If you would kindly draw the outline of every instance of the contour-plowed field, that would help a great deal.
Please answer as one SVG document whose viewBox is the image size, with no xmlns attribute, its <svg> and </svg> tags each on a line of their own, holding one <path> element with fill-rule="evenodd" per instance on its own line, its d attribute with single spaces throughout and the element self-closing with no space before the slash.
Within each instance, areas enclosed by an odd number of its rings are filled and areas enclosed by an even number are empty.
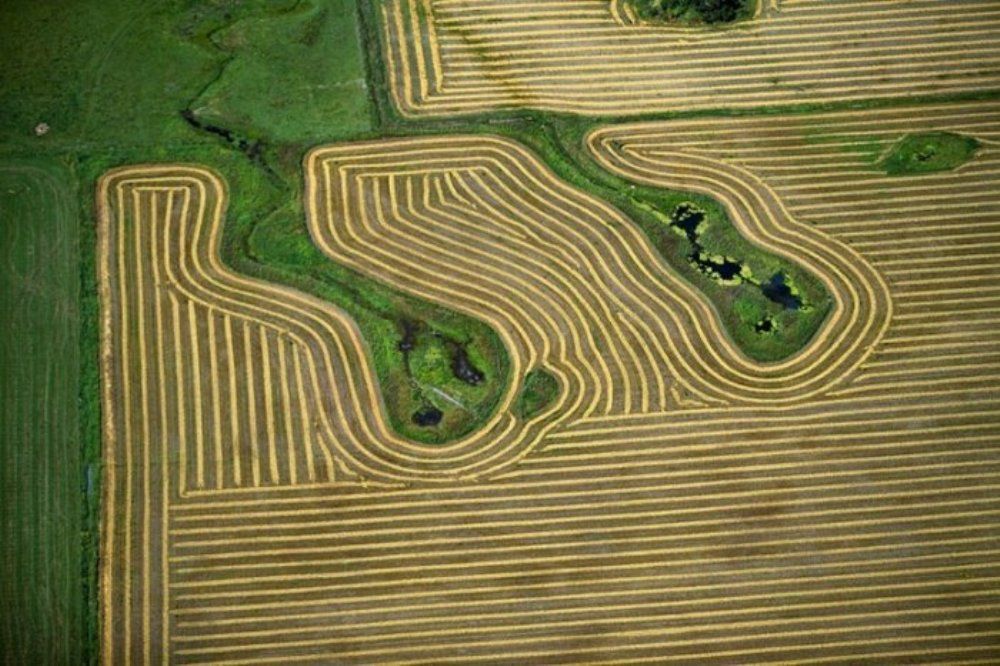
<svg viewBox="0 0 1000 666">
<path fill-rule="evenodd" d="M 994 141 L 1000 106 L 980 103 L 906 110 L 687 121 L 618 127 L 591 136 L 593 151 L 608 167 L 636 180 L 709 192 L 725 203 L 735 224 L 753 241 L 810 267 L 835 297 L 835 310 L 815 341 L 788 362 L 762 367 L 737 354 L 705 300 L 671 273 L 636 227 L 611 207 L 558 181 L 530 152 L 508 140 L 474 136 L 390 140 L 318 148 L 306 160 L 307 221 L 316 243 L 336 261 L 489 322 L 509 347 L 514 382 L 494 418 L 479 433 L 448 447 L 417 446 L 389 432 L 363 342 L 350 320 L 317 299 L 232 273 L 217 259 L 225 189 L 214 173 L 186 165 L 116 169 L 100 184 L 107 475 L 104 553 L 104 658 L 195 663 L 494 663 L 843 661 L 990 661 L 1000 652 L 1000 487 L 1000 343 L 996 335 L 1000 185 Z M 921 128 L 971 133 L 985 144 L 978 157 L 955 172 L 917 177 L 883 177 L 856 149 Z M 525 423 L 510 408 L 525 372 L 541 363 L 559 377 L 563 391 L 548 411 Z"/>
<path fill-rule="evenodd" d="M 1000 7 L 989 0 L 779 0 L 765 0 L 758 17 L 739 27 L 723 30 L 705 30 L 640 24 L 620 0 L 392 0 L 383 6 L 385 51 L 392 95 L 399 109 L 408 115 L 450 114 L 519 107 L 609 115 L 707 108 L 737 108 L 861 99 L 876 95 L 886 97 L 992 89 L 1000 86 Z"/>
</svg>

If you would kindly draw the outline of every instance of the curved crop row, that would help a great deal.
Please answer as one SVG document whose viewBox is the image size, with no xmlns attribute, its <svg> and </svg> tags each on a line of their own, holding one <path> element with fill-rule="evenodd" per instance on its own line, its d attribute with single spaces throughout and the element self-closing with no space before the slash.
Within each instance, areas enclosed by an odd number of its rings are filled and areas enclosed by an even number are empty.
<svg viewBox="0 0 1000 666">
<path fill-rule="evenodd" d="M 438 449 L 395 440 L 385 432 L 371 369 L 349 319 L 322 301 L 231 273 L 216 257 L 226 193 L 218 176 L 195 166 L 140 166 L 112 171 L 100 184 L 106 487 L 102 574 L 105 663 L 456 662 L 776 663 L 818 660 L 990 660 L 997 648 L 998 340 L 997 109 L 995 103 L 927 106 L 921 119 L 902 109 L 779 117 L 680 120 L 598 131 L 589 145 L 609 167 L 633 177 L 710 188 L 750 240 L 810 266 L 838 299 L 837 314 L 807 351 L 779 366 L 759 366 L 736 355 L 707 304 L 666 269 L 642 233 L 610 206 L 562 183 L 518 143 L 489 137 L 397 139 L 317 148 L 306 159 L 308 223 L 316 243 L 334 259 L 419 295 L 488 320 L 503 335 L 520 379 L 545 369 L 560 386 L 555 402 L 527 420 L 515 386 L 496 420 L 512 429 Z M 983 149 L 954 172 L 890 177 L 876 167 L 878 148 L 910 131 L 950 131 L 976 137 Z"/>
</svg>

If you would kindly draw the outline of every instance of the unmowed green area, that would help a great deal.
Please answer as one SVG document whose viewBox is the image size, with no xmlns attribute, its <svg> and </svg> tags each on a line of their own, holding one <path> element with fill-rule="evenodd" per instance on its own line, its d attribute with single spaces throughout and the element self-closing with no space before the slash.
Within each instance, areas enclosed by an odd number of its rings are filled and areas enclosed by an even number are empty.
<svg viewBox="0 0 1000 666">
<path fill-rule="evenodd" d="M 952 170 L 964 164 L 974 157 L 981 144 L 973 137 L 944 131 L 907 134 L 889 148 L 888 152 L 878 161 L 878 166 L 889 175 L 915 175 Z"/>
<path fill-rule="evenodd" d="M 529 419 L 545 410 L 556 398 L 559 392 L 559 383 L 555 376 L 542 368 L 535 368 L 527 373 L 521 388 L 515 407 L 516 415 L 524 419 Z"/>
<path fill-rule="evenodd" d="M 635 185 L 629 196 L 634 204 L 656 218 L 656 223 L 646 218 L 640 224 L 654 245 L 675 270 L 700 289 L 718 310 L 728 333 L 748 356 L 762 362 L 777 361 L 801 349 L 813 336 L 826 318 L 832 305 L 832 299 L 816 276 L 802 266 L 764 250 L 749 241 L 737 231 L 720 205 L 709 197 L 675 196 L 666 196 L 659 190 Z M 700 221 L 694 234 L 685 234 L 676 220 L 686 215 L 696 215 Z M 767 294 L 777 280 L 788 288 L 771 297 Z M 726 270 L 739 271 L 730 277 Z"/>
<path fill-rule="evenodd" d="M 671 23 L 720 25 L 751 17 L 758 0 L 628 0 L 640 17 L 648 20 Z"/>
<path fill-rule="evenodd" d="M 803 138 L 809 142 L 819 144 L 834 142 L 841 150 L 854 154 L 870 165 L 872 169 L 893 176 L 912 176 L 953 170 L 967 163 L 975 157 L 981 145 L 975 137 L 948 131 L 931 131 L 910 133 L 900 136 L 853 135 L 844 132 L 834 123 L 828 121 L 804 129 Z"/>
</svg>

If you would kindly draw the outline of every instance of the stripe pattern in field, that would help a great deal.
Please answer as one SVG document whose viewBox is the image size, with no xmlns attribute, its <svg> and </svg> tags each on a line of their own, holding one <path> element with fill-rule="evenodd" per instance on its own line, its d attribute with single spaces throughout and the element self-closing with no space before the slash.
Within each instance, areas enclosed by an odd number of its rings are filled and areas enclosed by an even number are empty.
<svg viewBox="0 0 1000 666">
<path fill-rule="evenodd" d="M 980 90 L 1000 87 L 1000 7 L 990 0 L 902 0 L 782 0 L 777 10 L 769 0 L 757 18 L 735 29 L 709 30 L 643 25 L 631 20 L 618 0 L 391 0 L 382 6 L 384 54 L 392 97 L 404 115 L 440 115 L 522 107 L 600 115 L 617 115 L 706 108 L 749 108 L 763 105 L 829 102 L 868 98 L 875 87 L 885 97 Z"/>
<path fill-rule="evenodd" d="M 722 368 L 735 357 L 715 331 L 684 317 L 682 305 L 700 309 L 701 297 L 682 291 L 633 225 L 603 204 L 561 183 L 520 145 L 488 137 L 397 139 L 315 149 L 306 159 L 307 222 L 317 243 L 336 261 L 490 322 L 507 343 L 519 372 L 540 363 L 559 372 L 564 395 L 534 445 L 522 440 L 461 442 L 437 462 L 478 446 L 513 455 L 478 479 L 435 477 L 429 460 L 411 463 L 408 485 L 306 484 L 176 491 L 181 440 L 108 432 L 112 486 L 105 546 L 106 656 L 202 664 L 371 663 L 995 663 L 1000 655 L 1000 375 L 996 319 L 1000 191 L 994 142 L 1000 111 L 995 102 L 765 118 L 684 120 L 600 130 L 589 138 L 596 157 L 629 178 L 713 192 L 748 236 L 811 266 L 842 300 L 829 329 L 858 327 L 856 347 L 838 347 L 830 333 L 795 363 L 829 352 L 841 368 L 798 398 L 756 399 L 761 388 L 794 387 L 819 369 L 769 385 L 767 369 L 746 365 L 742 383 L 692 402 L 712 385 L 682 366 Z M 190 167 L 138 167 L 109 174 L 102 190 L 106 312 L 119 313 L 114 288 L 150 293 L 150 278 L 110 279 L 135 264 L 113 250 L 146 247 L 155 219 L 185 236 L 206 275 L 196 278 L 215 312 L 302 338 L 301 363 L 349 396 L 335 351 L 359 341 L 350 328 L 333 328 L 338 312 L 284 288 L 244 279 L 212 263 L 222 185 L 210 172 Z M 873 146 L 925 128 L 974 134 L 985 147 L 958 171 L 915 178 L 881 176 L 868 159 Z M 308 418 L 329 415 L 331 451 L 338 465 L 362 477 L 360 462 L 402 463 L 391 454 L 422 455 L 392 442 L 350 441 L 351 420 L 320 390 Z M 153 215 L 114 202 L 118 187 L 172 186 L 183 175 L 204 185 L 205 216 Z M 631 353 L 666 335 L 677 345 L 651 357 L 688 399 L 644 402 Z M 106 320 L 105 369 L 121 373 L 121 331 L 139 333 L 138 304 L 128 295 L 133 324 L 121 329 L 120 313 Z M 629 327 L 612 328 L 618 312 L 632 312 L 636 278 L 656 287 Z M 361 347 L 353 381 L 359 397 L 376 399 Z M 132 396 L 142 391 L 137 339 L 129 338 Z M 587 331 L 621 341 L 617 353 L 587 338 Z M 145 358 L 155 366 L 157 345 L 149 339 Z"/>
<path fill-rule="evenodd" d="M 83 634 L 85 572 L 81 570 L 81 532 L 86 529 L 80 504 L 94 501 L 94 468 L 83 469 L 80 441 L 80 225 L 73 176 L 67 167 L 55 159 L 0 159 L 0 459 L 0 657 L 3 664 L 71 664 L 88 653 Z M 80 491 L 82 478 L 87 478 L 86 496 Z"/>
<path fill-rule="evenodd" d="M 306 160 L 310 229 L 319 247 L 337 261 L 387 281 L 399 288 L 472 314 L 492 324 L 511 349 L 514 369 L 534 366 L 539 359 L 563 376 L 570 417 L 669 409 L 674 391 L 684 404 L 806 400 L 848 376 L 884 332 L 892 309 L 887 287 L 876 272 L 856 252 L 788 216 L 770 191 L 743 173 L 729 173 L 722 164 L 711 165 L 713 193 L 726 198 L 733 220 L 752 241 L 811 267 L 833 297 L 835 308 L 821 331 L 801 353 L 785 361 L 768 365 L 751 362 L 733 346 L 705 297 L 669 269 L 639 230 L 611 206 L 562 182 L 531 153 L 511 140 L 477 135 L 404 139 L 318 148 Z"/>
<path fill-rule="evenodd" d="M 1000 153 L 1000 106 L 996 101 L 921 107 L 918 115 L 906 108 L 810 115 L 623 125 L 597 131 L 588 138 L 593 156 L 606 168 L 628 178 L 658 186 L 711 191 L 716 183 L 704 180 L 700 165 L 725 161 L 730 169 L 757 175 L 794 216 L 868 257 L 894 293 L 894 324 L 877 353 L 865 363 L 858 379 L 833 394 L 877 397 L 887 390 L 906 391 L 909 379 L 945 383 L 960 378 L 970 385 L 988 385 L 997 378 L 997 321 L 1000 266 L 996 249 L 1000 239 L 1000 201 L 996 186 Z M 973 136 L 983 145 L 973 161 L 952 172 L 906 177 L 885 175 L 876 168 L 875 160 L 907 133 L 949 131 Z"/>
</svg>

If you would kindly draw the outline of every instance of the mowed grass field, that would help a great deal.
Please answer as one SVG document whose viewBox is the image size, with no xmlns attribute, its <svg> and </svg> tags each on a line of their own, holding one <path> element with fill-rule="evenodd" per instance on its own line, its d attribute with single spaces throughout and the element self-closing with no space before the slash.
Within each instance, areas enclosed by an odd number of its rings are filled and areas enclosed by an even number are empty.
<svg viewBox="0 0 1000 666">
<path fill-rule="evenodd" d="M 5 63 L 2 74 L 0 134 L 5 144 L 41 150 L 63 146 L 81 154 L 103 153 L 135 146 L 147 147 L 147 159 L 163 158 L 180 145 L 208 144 L 181 118 L 185 108 L 244 137 L 278 143 L 355 135 L 371 127 L 353 3 L 346 0 L 296 2 L 292 0 L 234 2 L 230 0 L 194 1 L 78 0 L 60 7 L 19 0 L 11 0 L 0 7 L 5 39 L 1 47 Z M 53 131 L 39 139 L 30 132 L 36 123 L 45 121 Z"/>
<path fill-rule="evenodd" d="M 0 319 L 0 555 L 0 591 L 4 619 L 0 624 L 0 650 L 4 664 L 79 664 L 84 631 L 85 575 L 81 547 L 85 492 L 79 429 L 80 321 L 80 223 L 73 174 L 60 160 L 0 159 Z"/>
</svg>

